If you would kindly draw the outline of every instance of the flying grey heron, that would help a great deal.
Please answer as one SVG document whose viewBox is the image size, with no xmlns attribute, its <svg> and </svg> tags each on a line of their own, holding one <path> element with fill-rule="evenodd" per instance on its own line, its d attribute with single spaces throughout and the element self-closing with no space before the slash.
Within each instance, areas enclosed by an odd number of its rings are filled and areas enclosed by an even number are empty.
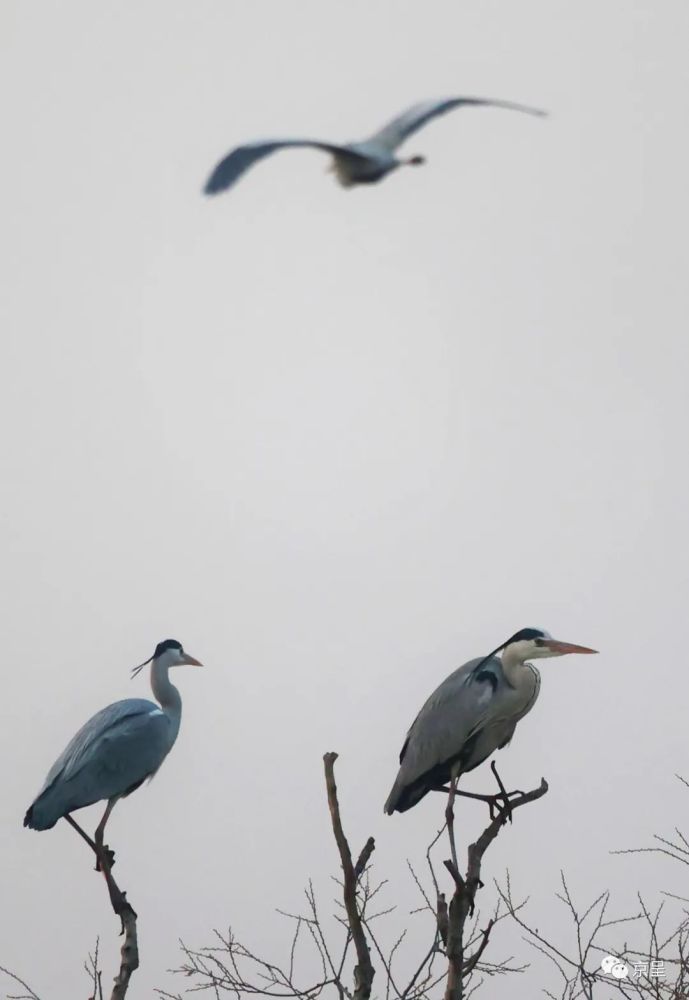
<svg viewBox="0 0 689 1000">
<path fill-rule="evenodd" d="M 100 862 L 105 825 L 116 802 L 132 793 L 148 778 L 152 778 L 175 743 L 180 727 L 182 704 L 180 694 L 168 679 L 169 668 L 180 665 L 201 666 L 201 662 L 185 652 L 178 640 L 168 639 L 158 644 L 152 657 L 132 670 L 133 677 L 151 662 L 150 682 L 153 692 L 159 704 L 145 699 L 133 698 L 115 702 L 94 715 L 75 735 L 50 770 L 40 792 L 25 814 L 24 826 L 40 831 L 52 828 L 60 818 L 65 818 L 89 844 Z M 71 816 L 71 812 L 106 799 L 107 806 L 92 841 Z"/>
<path fill-rule="evenodd" d="M 361 184 L 376 183 L 402 165 L 422 165 L 425 161 L 424 157 L 416 155 L 402 160 L 394 152 L 411 135 L 437 116 L 462 106 L 492 106 L 540 116 L 546 115 L 544 111 L 512 102 L 471 97 L 428 100 L 413 106 L 368 138 L 360 142 L 337 144 L 306 139 L 277 139 L 254 142 L 237 147 L 217 164 L 206 183 L 204 191 L 207 195 L 216 194 L 229 188 L 255 163 L 276 151 L 287 148 L 314 148 L 331 154 L 333 158 L 332 168 L 340 184 L 346 188 Z"/>
<path fill-rule="evenodd" d="M 540 673 L 527 659 L 551 657 L 572 653 L 596 653 L 593 649 L 553 639 L 546 631 L 526 627 L 516 633 L 487 656 L 471 660 L 454 671 L 439 685 L 420 710 L 409 731 L 401 751 L 399 772 L 384 808 L 385 813 L 403 812 L 415 806 L 430 790 L 447 790 L 444 786 L 477 767 L 498 749 L 505 747 L 512 738 L 517 724 L 533 707 L 540 690 Z M 464 795 L 490 800 L 490 796 Z"/>
</svg>

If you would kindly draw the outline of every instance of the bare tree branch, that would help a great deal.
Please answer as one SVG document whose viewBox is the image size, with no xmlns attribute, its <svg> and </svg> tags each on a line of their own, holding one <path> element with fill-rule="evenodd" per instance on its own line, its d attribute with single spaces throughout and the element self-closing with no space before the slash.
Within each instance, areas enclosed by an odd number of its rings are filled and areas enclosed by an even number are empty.
<svg viewBox="0 0 689 1000">
<path fill-rule="evenodd" d="M 355 881 L 359 879 L 363 873 L 375 848 L 375 841 L 373 837 L 369 837 L 361 852 L 359 857 L 354 867 L 354 875 Z"/>
<path fill-rule="evenodd" d="M 23 994 L 7 994 L 7 1000 L 40 1000 L 40 998 L 27 983 L 14 973 L 0 965 L 0 971 L 24 989 L 27 992 Z"/>
<path fill-rule="evenodd" d="M 349 845 L 343 830 L 334 775 L 334 765 L 338 755 L 333 752 L 328 752 L 323 757 L 327 794 L 333 831 L 340 856 L 344 880 L 344 901 L 350 930 L 356 951 L 358 961 L 354 971 L 355 983 L 354 1000 L 369 1000 L 375 971 L 372 964 L 369 949 L 359 911 L 356 895 L 357 878 L 353 864 Z M 367 861 L 374 848 L 373 838 L 369 838 L 359 858 L 358 866 L 363 857 Z"/>
<path fill-rule="evenodd" d="M 121 934 L 125 937 L 120 952 L 120 967 L 115 978 L 110 1000 L 124 1000 L 133 973 L 139 966 L 139 962 L 136 921 L 138 916 L 126 898 L 126 893 L 120 889 L 112 875 L 113 854 L 106 847 L 102 851 L 96 850 L 98 866 L 104 877 L 111 905 L 115 914 L 121 919 Z M 102 973 L 99 967 L 99 941 L 97 940 L 93 955 L 89 955 L 84 967 L 92 983 L 92 995 L 88 1000 L 103 1000 Z M 7 1000 L 39 1000 L 38 995 L 17 975 L 0 966 L 0 971 L 22 987 L 27 993 L 18 995 L 7 995 Z"/>
<path fill-rule="evenodd" d="M 85 972 L 91 981 L 93 993 L 89 1000 L 104 1000 L 102 984 L 102 973 L 99 967 L 99 939 L 97 938 L 93 954 L 89 954 L 87 960 L 84 965 Z"/>
<path fill-rule="evenodd" d="M 329 752 L 323 759 L 328 806 L 343 875 L 332 880 L 339 889 L 331 919 L 341 940 L 333 944 L 321 919 L 312 882 L 306 890 L 307 905 L 303 913 L 277 911 L 294 923 L 287 944 L 287 959 L 280 965 L 263 958 L 237 940 L 232 931 L 216 935 L 216 945 L 195 950 L 182 944 L 185 962 L 177 971 L 194 982 L 187 993 L 209 990 L 218 1000 L 230 993 L 238 1000 L 259 996 L 275 1000 L 320 1000 L 328 990 L 337 992 L 337 1000 L 370 1000 L 374 974 L 373 957 L 384 978 L 381 1000 L 441 1000 L 448 978 L 449 939 L 451 918 L 445 893 L 441 893 L 431 853 L 447 826 L 438 832 L 425 852 L 432 888 L 424 886 L 410 862 L 407 866 L 423 904 L 411 914 L 421 914 L 429 925 L 429 938 L 417 957 L 410 954 L 408 927 L 398 926 L 388 935 L 389 919 L 397 907 L 380 901 L 389 887 L 386 879 L 372 881 L 370 863 L 375 844 L 369 837 L 355 862 L 344 832 L 334 770 L 337 755 Z M 512 810 L 543 795 L 545 786 L 528 793 L 511 793 L 494 806 L 489 827 L 470 848 L 466 876 L 450 861 L 444 863 L 453 876 L 454 893 L 452 904 L 456 913 L 458 898 L 465 909 L 459 929 L 462 959 L 460 997 L 474 992 L 486 977 L 522 972 L 525 966 L 508 959 L 492 963 L 485 958 L 495 925 L 509 914 L 498 902 L 490 919 L 482 922 L 474 905 L 483 855 Z M 297 967 L 304 961 L 304 946 L 311 948 L 308 984 L 297 981 Z M 179 995 L 158 991 L 161 998 L 181 1000 Z M 321 973 L 314 974 L 314 956 Z M 352 969 L 347 980 L 345 969 Z"/>
<path fill-rule="evenodd" d="M 506 822 L 508 817 L 515 809 L 541 798 L 548 790 L 547 782 L 543 778 L 539 787 L 527 793 L 519 793 L 498 807 L 497 813 L 475 843 L 469 846 L 466 875 L 462 877 L 457 869 L 453 859 L 443 862 L 453 878 L 455 887 L 449 906 L 448 934 L 447 939 L 448 974 L 444 1000 L 463 1000 L 464 988 L 464 979 L 467 973 L 467 964 L 471 964 L 471 958 L 465 963 L 464 930 L 467 917 L 473 913 L 476 893 L 482 883 L 480 878 L 483 856 Z M 478 960 L 470 966 L 472 970 L 477 964 Z"/>
<path fill-rule="evenodd" d="M 126 898 L 126 893 L 119 888 L 112 875 L 112 862 L 109 853 L 103 852 L 99 856 L 99 861 L 106 884 L 110 900 L 114 913 L 120 918 L 124 940 L 121 949 L 120 967 L 114 981 L 111 1000 L 124 1000 L 127 992 L 131 977 L 139 966 L 139 959 L 137 929 L 137 915 L 133 908 Z"/>
</svg>

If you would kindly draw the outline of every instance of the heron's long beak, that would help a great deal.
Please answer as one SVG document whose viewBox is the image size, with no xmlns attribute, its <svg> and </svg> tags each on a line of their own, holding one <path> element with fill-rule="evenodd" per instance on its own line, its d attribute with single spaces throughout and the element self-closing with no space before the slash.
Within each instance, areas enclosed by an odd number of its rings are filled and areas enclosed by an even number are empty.
<svg viewBox="0 0 689 1000">
<path fill-rule="evenodd" d="M 556 655 L 562 655 L 570 653 L 587 654 L 596 654 L 598 651 L 588 647 L 569 643 L 553 639 L 546 639 L 543 644 Z"/>
<path fill-rule="evenodd" d="M 185 652 L 183 655 L 182 663 L 185 664 L 199 666 L 204 666 L 200 661 L 189 654 Z"/>
</svg>

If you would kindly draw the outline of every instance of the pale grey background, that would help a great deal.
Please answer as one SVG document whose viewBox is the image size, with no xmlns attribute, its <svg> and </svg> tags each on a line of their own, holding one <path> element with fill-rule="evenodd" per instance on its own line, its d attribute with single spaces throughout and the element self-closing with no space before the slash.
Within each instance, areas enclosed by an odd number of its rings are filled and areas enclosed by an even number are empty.
<svg viewBox="0 0 689 1000">
<path fill-rule="evenodd" d="M 509 784 L 530 785 L 546 774 L 552 793 L 522 814 L 492 853 L 495 875 L 509 862 L 517 884 L 531 892 L 535 923 L 547 924 L 560 866 L 585 896 L 608 884 L 629 902 L 636 887 L 673 888 L 673 869 L 608 857 L 609 848 L 642 842 L 681 819 L 687 807 L 672 772 L 686 770 L 686 446 L 689 10 L 682 0 L 470 2 L 240 2 L 32 3 L 4 0 L 1 9 L 2 195 L 2 593 L 3 629 L 0 961 L 23 973 L 46 996 L 65 997 L 85 988 L 79 964 L 99 932 L 111 976 L 117 927 L 85 849 L 64 823 L 41 836 L 21 829 L 22 815 L 56 755 L 87 715 L 118 697 L 147 694 L 144 677 L 130 684 L 127 671 L 170 634 L 206 663 L 205 671 L 177 672 L 185 711 L 178 745 L 154 782 L 116 809 L 110 828 L 120 876 L 139 911 L 143 964 L 132 995 L 145 997 L 177 960 L 176 937 L 204 944 L 211 926 L 227 924 L 269 949 L 284 936 L 273 906 L 296 907 L 307 875 L 329 896 L 328 874 L 336 869 L 321 784 L 321 753 L 336 748 L 346 824 L 356 844 L 376 835 L 378 870 L 392 880 L 404 911 L 415 903 L 404 860 L 419 857 L 440 819 L 441 802 L 428 800 L 405 817 L 381 815 L 404 732 L 427 693 L 457 664 L 531 624 L 601 650 L 600 657 L 545 662 L 541 700 L 499 762 Z M 457 92 L 529 102 L 552 110 L 548 121 L 491 110 L 461 111 L 434 124 L 407 144 L 430 161 L 370 189 L 342 192 L 315 153 L 287 153 L 260 166 L 227 197 L 205 202 L 199 192 L 209 168 L 235 143 L 278 133 L 358 139 L 415 100 Z M 462 808 L 463 842 L 480 827 L 482 809 Z M 537 975 L 520 995 L 537 995 Z"/>
</svg>

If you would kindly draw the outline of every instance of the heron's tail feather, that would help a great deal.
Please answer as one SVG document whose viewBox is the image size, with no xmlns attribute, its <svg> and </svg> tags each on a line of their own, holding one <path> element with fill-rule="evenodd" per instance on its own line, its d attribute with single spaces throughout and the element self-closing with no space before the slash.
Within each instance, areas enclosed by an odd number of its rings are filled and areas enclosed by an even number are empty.
<svg viewBox="0 0 689 1000">
<path fill-rule="evenodd" d="M 384 807 L 384 812 L 390 816 L 396 811 L 401 813 L 406 811 L 416 805 L 432 788 L 421 779 L 406 786 L 398 777 L 389 795 Z"/>
<path fill-rule="evenodd" d="M 48 795 L 40 795 L 31 805 L 27 811 L 24 818 L 23 825 L 28 828 L 40 831 L 51 829 L 64 814 L 64 810 L 57 807 L 55 803 L 50 801 Z"/>
</svg>

